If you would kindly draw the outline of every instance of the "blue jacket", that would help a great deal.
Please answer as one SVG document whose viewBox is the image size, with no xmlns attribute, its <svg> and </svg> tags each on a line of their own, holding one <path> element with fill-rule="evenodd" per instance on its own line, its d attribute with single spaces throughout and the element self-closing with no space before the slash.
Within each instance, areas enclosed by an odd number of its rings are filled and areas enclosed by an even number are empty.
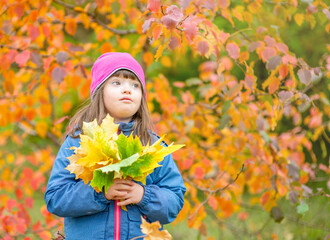
<svg viewBox="0 0 330 240">
<path fill-rule="evenodd" d="M 79 179 L 75 180 L 75 175 L 65 169 L 69 163 L 68 157 L 73 154 L 72 146 L 80 147 L 80 139 L 67 136 L 61 147 L 54 163 L 53 167 L 45 195 L 45 200 L 48 211 L 56 215 L 64 218 L 64 225 L 66 240 L 81 240 L 114 239 L 114 224 L 115 220 L 114 211 L 115 201 L 106 199 L 103 192 L 97 193 L 89 184 L 85 185 L 83 181 Z M 186 191 L 183 180 L 173 160 L 171 155 L 167 155 L 161 163 L 162 167 L 156 168 L 153 173 L 147 176 L 144 196 L 140 203 L 127 206 L 127 211 L 121 210 L 121 216 L 120 233 L 121 239 L 130 239 L 144 234 L 140 231 L 141 220 L 141 215 L 150 222 L 158 221 L 162 224 L 166 224 L 172 222 L 182 208 L 184 203 L 184 195 Z M 119 130 L 128 136 L 132 130 L 133 122 L 128 123 L 120 123 Z"/>
</svg>

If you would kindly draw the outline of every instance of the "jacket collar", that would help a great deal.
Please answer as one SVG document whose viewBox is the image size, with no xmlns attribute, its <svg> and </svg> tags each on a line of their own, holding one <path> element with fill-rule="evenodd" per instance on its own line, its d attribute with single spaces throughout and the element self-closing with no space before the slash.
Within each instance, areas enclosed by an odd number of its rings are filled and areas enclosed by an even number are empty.
<svg viewBox="0 0 330 240">
<path fill-rule="evenodd" d="M 120 132 L 129 133 L 133 130 L 134 122 L 134 120 L 133 120 L 128 123 L 122 122 L 118 122 L 119 125 L 118 128 Z"/>
</svg>

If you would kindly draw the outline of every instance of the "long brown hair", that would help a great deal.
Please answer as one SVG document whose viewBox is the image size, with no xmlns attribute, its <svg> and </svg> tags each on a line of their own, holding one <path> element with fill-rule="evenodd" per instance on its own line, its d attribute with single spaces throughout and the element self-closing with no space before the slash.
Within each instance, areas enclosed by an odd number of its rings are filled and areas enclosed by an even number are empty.
<svg viewBox="0 0 330 240">
<path fill-rule="evenodd" d="M 84 106 L 80 108 L 71 119 L 68 126 L 72 128 L 69 132 L 69 136 L 74 138 L 78 138 L 80 134 L 77 134 L 77 131 L 81 131 L 83 133 L 82 127 L 84 122 L 90 122 L 97 118 L 98 124 L 101 124 L 103 119 L 106 117 L 107 113 L 106 109 L 104 105 L 103 96 L 103 91 L 105 84 L 106 80 L 99 88 L 95 90 L 94 97 L 92 101 L 88 100 L 82 105 Z M 134 123 L 133 130 L 135 135 L 141 139 L 143 145 L 145 145 L 152 142 L 152 131 L 155 130 L 151 120 L 150 113 L 146 100 L 144 90 L 142 87 L 142 98 L 140 107 L 133 117 Z M 119 70 L 110 77 L 114 76 L 127 78 L 139 81 L 136 75 L 132 72 L 128 70 Z"/>
</svg>

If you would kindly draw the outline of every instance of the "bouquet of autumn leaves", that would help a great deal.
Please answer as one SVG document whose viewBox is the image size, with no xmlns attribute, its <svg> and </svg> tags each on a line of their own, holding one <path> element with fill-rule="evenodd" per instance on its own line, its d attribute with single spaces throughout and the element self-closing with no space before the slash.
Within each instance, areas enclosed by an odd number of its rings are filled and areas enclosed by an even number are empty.
<svg viewBox="0 0 330 240">
<path fill-rule="evenodd" d="M 81 178 L 85 184 L 89 184 L 98 192 L 103 190 L 107 191 L 112 184 L 114 179 L 119 178 L 123 179 L 130 178 L 135 181 L 139 181 L 146 185 L 146 178 L 148 174 L 152 173 L 155 168 L 160 167 L 159 162 L 167 155 L 183 147 L 184 145 L 171 145 L 164 147 L 160 145 L 164 137 L 163 135 L 158 141 L 151 145 L 142 146 L 140 140 L 136 135 L 134 138 L 132 134 L 128 137 L 122 133 L 118 136 L 118 124 L 114 123 L 113 118 L 107 115 L 99 126 L 96 120 L 87 123 L 83 122 L 83 134 L 80 134 L 80 146 L 69 148 L 74 150 L 74 154 L 68 157 L 70 164 L 65 168 L 76 175 L 76 179 Z"/>
</svg>

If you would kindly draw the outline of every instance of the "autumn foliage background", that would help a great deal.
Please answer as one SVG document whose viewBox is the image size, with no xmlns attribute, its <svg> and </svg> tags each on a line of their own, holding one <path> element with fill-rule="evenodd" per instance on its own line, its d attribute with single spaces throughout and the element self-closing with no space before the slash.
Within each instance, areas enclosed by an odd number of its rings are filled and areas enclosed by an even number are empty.
<svg viewBox="0 0 330 240">
<path fill-rule="evenodd" d="M 168 227 L 174 239 L 307 239 L 324 239 L 330 236 L 329 218 L 329 136 L 330 122 L 329 91 L 330 61 L 329 50 L 330 12 L 326 1 L 276 1 L 184 0 L 176 1 L 144 0 L 140 1 L 106 0 L 55 0 L 51 1 L 31 0 L 0 0 L 0 239 L 51 239 L 56 231 L 62 228 L 62 220 L 48 213 L 43 201 L 43 196 L 54 159 L 67 129 L 68 120 L 85 99 L 89 99 L 90 73 L 92 64 L 100 54 L 110 51 L 125 51 L 130 53 L 142 64 L 147 76 L 148 102 L 158 134 L 166 134 L 167 141 L 187 145 L 174 155 L 188 188 L 184 207 L 174 224 Z"/>
</svg>

